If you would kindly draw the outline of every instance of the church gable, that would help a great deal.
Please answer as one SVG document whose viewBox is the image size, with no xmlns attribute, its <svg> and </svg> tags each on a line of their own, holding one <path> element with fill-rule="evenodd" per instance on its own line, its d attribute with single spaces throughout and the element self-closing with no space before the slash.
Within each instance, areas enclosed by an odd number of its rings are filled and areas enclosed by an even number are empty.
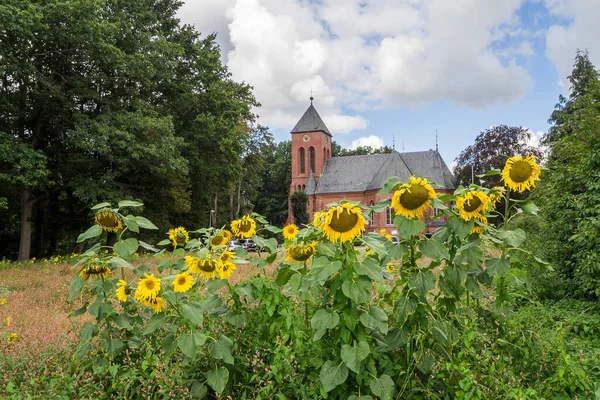
<svg viewBox="0 0 600 400">
<path fill-rule="evenodd" d="M 456 187 L 455 179 L 438 151 L 429 151 L 413 152 L 401 154 L 402 158 L 414 176 L 419 177 L 426 177 L 428 181 L 437 183 L 439 185 L 433 186 L 437 189 L 455 189 Z"/>
</svg>

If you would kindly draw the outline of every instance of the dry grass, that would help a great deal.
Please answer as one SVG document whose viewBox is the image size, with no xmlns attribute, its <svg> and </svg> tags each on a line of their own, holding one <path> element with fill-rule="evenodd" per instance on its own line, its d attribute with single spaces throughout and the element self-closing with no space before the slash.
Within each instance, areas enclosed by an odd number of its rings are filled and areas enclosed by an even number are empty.
<svg viewBox="0 0 600 400">
<path fill-rule="evenodd" d="M 67 303 L 69 292 L 69 283 L 77 271 L 67 264 L 35 263 L 37 264 L 14 264 L 0 269 L 0 300 L 6 298 L 6 304 L 0 306 L 0 352 L 10 355 L 21 354 L 36 354 L 50 347 L 59 350 L 67 348 L 72 341 L 76 341 L 79 328 L 91 317 L 87 314 L 76 318 L 69 318 L 69 313 L 81 307 L 81 302 L 77 300 L 72 303 Z M 258 274 L 273 275 L 276 263 L 270 265 L 262 272 L 250 264 L 239 265 L 231 279 L 231 283 L 238 283 Z M 155 274 L 159 275 L 157 269 L 158 261 L 154 258 L 144 258 L 135 260 L 134 267 L 146 263 Z M 16 333 L 19 339 L 8 347 L 6 337 L 9 333 Z M 7 325 L 7 317 L 11 318 L 10 328 Z M 254 253 L 249 257 L 257 257 Z M 163 276 L 168 272 L 163 271 Z"/>
</svg>

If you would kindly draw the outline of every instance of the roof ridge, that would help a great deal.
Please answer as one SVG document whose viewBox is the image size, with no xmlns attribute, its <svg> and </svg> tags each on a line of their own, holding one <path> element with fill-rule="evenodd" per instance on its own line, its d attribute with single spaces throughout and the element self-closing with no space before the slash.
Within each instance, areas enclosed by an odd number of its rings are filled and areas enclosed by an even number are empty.
<svg viewBox="0 0 600 400">
<path fill-rule="evenodd" d="M 324 132 L 330 136 L 332 136 L 330 132 L 322 119 L 311 102 L 310 105 L 294 127 L 291 132 L 292 134 L 294 133 L 309 132 L 320 131 Z"/>
</svg>

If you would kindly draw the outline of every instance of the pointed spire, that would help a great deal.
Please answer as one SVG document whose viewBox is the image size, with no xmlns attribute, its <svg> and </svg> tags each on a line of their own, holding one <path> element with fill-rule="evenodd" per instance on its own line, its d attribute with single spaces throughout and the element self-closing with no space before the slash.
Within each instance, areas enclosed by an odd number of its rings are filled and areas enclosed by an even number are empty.
<svg viewBox="0 0 600 400">
<path fill-rule="evenodd" d="M 311 95 L 311 104 L 297 123 L 292 130 L 291 133 L 310 132 L 321 131 L 331 136 L 330 132 L 316 110 L 312 103 L 313 99 Z"/>
<path fill-rule="evenodd" d="M 438 132 L 436 128 L 436 138 L 435 142 L 436 146 L 436 152 L 439 152 L 438 143 Z"/>
</svg>

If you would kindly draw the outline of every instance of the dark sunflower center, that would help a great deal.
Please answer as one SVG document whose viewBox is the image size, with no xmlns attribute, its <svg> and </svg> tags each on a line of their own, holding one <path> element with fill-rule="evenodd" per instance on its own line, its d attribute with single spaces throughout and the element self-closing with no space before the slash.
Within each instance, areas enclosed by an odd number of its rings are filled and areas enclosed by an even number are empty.
<svg viewBox="0 0 600 400">
<path fill-rule="evenodd" d="M 215 236 L 217 237 L 213 238 L 212 243 L 214 245 L 219 245 L 225 242 L 225 238 L 222 236 Z"/>
<path fill-rule="evenodd" d="M 482 202 L 478 197 L 474 197 L 466 202 L 465 201 L 464 210 L 467 212 L 472 212 L 476 210 L 481 206 Z"/>
<path fill-rule="evenodd" d="M 222 267 L 223 272 L 227 272 L 230 267 L 228 264 L 224 264 Z"/>
<path fill-rule="evenodd" d="M 513 163 L 510 169 L 509 175 L 512 180 L 519 183 L 528 180 L 531 176 L 532 172 L 532 168 L 530 164 L 525 161 L 520 160 Z"/>
<path fill-rule="evenodd" d="M 289 250 L 289 251 L 292 258 L 296 261 L 305 261 L 310 258 L 313 254 L 314 251 L 312 247 L 294 247 Z"/>
<path fill-rule="evenodd" d="M 229 261 L 231 257 L 227 254 L 225 254 L 221 257 L 221 261 L 224 262 L 224 263 Z"/>
<path fill-rule="evenodd" d="M 151 291 L 155 289 L 155 282 L 153 281 L 146 281 L 145 283 L 146 289 Z"/>
<path fill-rule="evenodd" d="M 407 189 L 400 197 L 400 204 L 405 208 L 409 210 L 413 210 L 418 208 L 422 206 L 429 198 L 429 194 L 427 190 L 423 186 L 414 184 L 409 187 L 410 193 Z"/>
<path fill-rule="evenodd" d="M 252 225 L 251 222 L 247 221 L 242 221 L 239 225 L 239 231 L 244 232 L 248 232 L 252 229 Z"/>
<path fill-rule="evenodd" d="M 178 243 L 184 243 L 186 239 L 185 236 L 182 232 L 179 231 L 176 233 L 175 240 Z"/>
<path fill-rule="evenodd" d="M 177 282 L 179 286 L 180 285 L 184 285 L 186 283 L 187 279 L 184 277 L 179 277 Z"/>
<path fill-rule="evenodd" d="M 99 214 L 98 219 L 99 224 L 103 226 L 113 228 L 118 226 L 119 224 L 119 220 L 115 213 L 109 212 L 103 212 Z"/>
<path fill-rule="evenodd" d="M 333 215 L 330 224 L 329 224 L 332 229 L 338 232 L 345 232 L 349 231 L 354 228 L 359 219 L 358 215 L 351 213 L 345 208 L 341 213 L 336 211 Z"/>
<path fill-rule="evenodd" d="M 202 271 L 207 272 L 211 272 L 215 271 L 216 267 L 216 262 L 213 260 L 201 260 L 199 263 L 199 267 Z"/>
</svg>

